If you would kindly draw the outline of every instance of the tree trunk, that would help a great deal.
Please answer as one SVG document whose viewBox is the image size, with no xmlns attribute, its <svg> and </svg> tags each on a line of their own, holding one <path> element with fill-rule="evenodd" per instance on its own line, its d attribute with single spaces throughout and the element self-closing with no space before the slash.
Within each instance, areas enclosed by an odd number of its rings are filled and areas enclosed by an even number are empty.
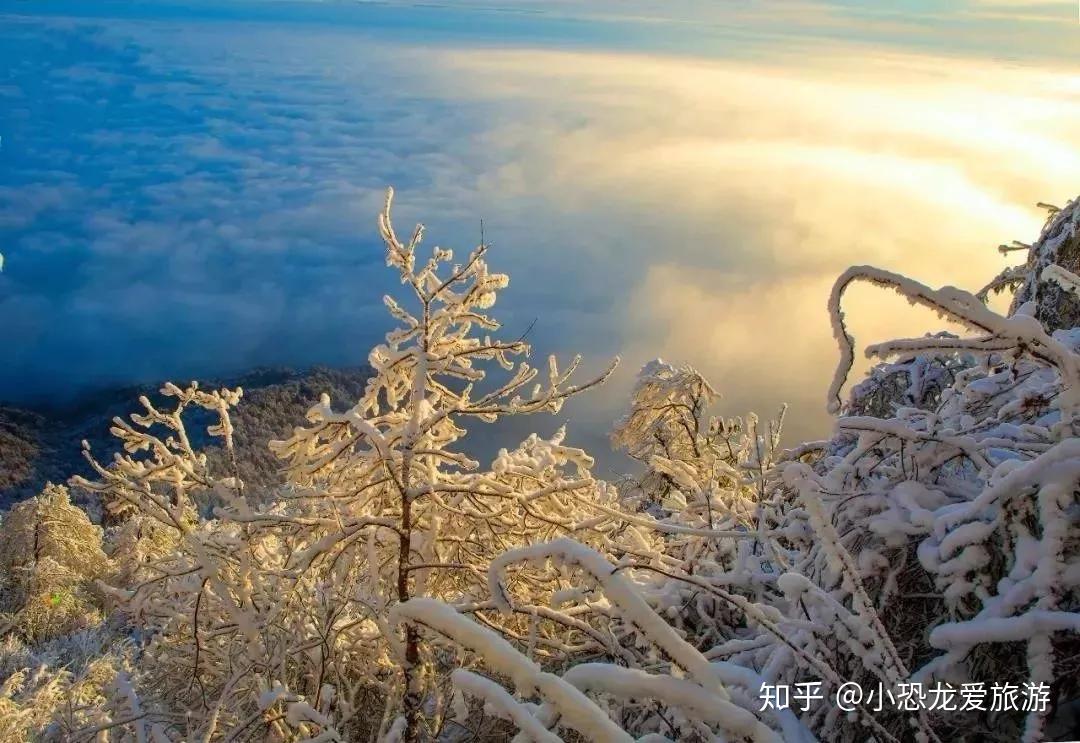
<svg viewBox="0 0 1080 743">
<path fill-rule="evenodd" d="M 419 659 L 418 632 L 414 624 L 406 623 L 404 628 L 405 664 L 403 671 L 404 692 L 402 702 L 406 724 L 403 740 L 407 743 L 414 743 L 421 739 L 420 709 L 422 702 L 419 686 L 418 669 Z M 409 471 L 411 467 L 411 457 L 406 456 L 403 468 L 403 488 L 401 524 L 399 535 L 399 544 L 397 582 L 397 598 L 400 603 L 405 603 L 410 597 L 409 582 L 409 571 L 412 525 L 411 500 L 408 495 L 409 481 Z"/>
</svg>

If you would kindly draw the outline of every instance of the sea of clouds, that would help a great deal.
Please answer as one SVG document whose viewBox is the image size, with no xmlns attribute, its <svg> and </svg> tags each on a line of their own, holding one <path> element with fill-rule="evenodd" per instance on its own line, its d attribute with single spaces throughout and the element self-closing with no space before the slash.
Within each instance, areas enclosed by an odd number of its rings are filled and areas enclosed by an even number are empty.
<svg viewBox="0 0 1080 743">
<path fill-rule="evenodd" d="M 851 16 L 843 4 L 775 3 L 768 9 L 686 3 L 686 17 L 652 4 L 506 3 L 453 8 L 377 5 L 307 12 L 295 4 L 218 4 L 218 9 L 149 3 L 136 14 L 70 7 L 30 16 L 28 3 L 0 3 L 0 234 L 7 263 L 0 277 L 0 400 L 64 399 L 115 382 L 224 375 L 258 365 L 358 364 L 389 326 L 380 295 L 395 288 L 373 225 L 386 185 L 395 185 L 401 231 L 423 218 L 432 242 L 465 252 L 479 241 L 482 218 L 493 267 L 512 276 L 496 310 L 514 338 L 529 327 L 538 354 L 583 352 L 593 370 L 620 353 L 624 364 L 610 386 L 567 410 L 580 442 L 595 450 L 623 403 L 635 369 L 654 355 L 694 364 L 714 381 L 730 414 L 791 403 L 789 440 L 828 433 L 823 394 L 836 357 L 823 304 L 834 276 L 857 262 L 976 290 L 1006 264 L 995 245 L 1036 236 L 1043 214 L 1034 204 L 1076 196 L 1080 157 L 1080 79 L 1063 46 L 1056 3 L 971 4 L 963 15 L 938 9 Z M 894 298 L 853 291 L 848 315 L 859 342 L 938 329 L 938 322 Z M 950 26 L 967 30 L 942 41 Z"/>
</svg>

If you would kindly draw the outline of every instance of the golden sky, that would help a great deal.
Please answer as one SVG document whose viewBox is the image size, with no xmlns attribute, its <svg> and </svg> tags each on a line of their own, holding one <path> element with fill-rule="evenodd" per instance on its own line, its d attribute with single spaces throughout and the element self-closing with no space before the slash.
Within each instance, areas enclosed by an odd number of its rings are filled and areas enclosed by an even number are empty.
<svg viewBox="0 0 1080 743">
<path fill-rule="evenodd" d="M 836 357 L 824 306 L 833 279 L 849 265 L 866 263 L 898 271 L 933 285 L 950 284 L 976 291 L 1010 262 L 994 249 L 1001 242 L 1036 239 L 1045 214 L 1036 201 L 1063 202 L 1080 190 L 1080 68 L 839 46 L 809 55 L 779 49 L 765 61 L 519 49 L 449 52 L 440 62 L 464 99 L 495 99 L 514 114 L 492 120 L 483 144 L 515 154 L 483 183 L 491 199 L 541 193 L 556 213 L 601 208 L 617 222 L 621 214 L 651 224 L 647 246 L 623 247 L 646 264 L 621 309 L 624 362 L 633 369 L 652 356 L 690 363 L 705 372 L 726 396 L 731 413 L 750 407 L 765 413 L 785 400 L 793 405 L 790 432 L 799 436 L 825 433 L 824 394 Z M 940 321 L 876 290 L 858 288 L 846 300 L 852 330 L 861 345 L 885 338 L 940 329 Z M 598 250 L 619 262 L 621 247 L 580 234 L 580 251 Z M 607 394 L 622 395 L 626 381 Z"/>
</svg>

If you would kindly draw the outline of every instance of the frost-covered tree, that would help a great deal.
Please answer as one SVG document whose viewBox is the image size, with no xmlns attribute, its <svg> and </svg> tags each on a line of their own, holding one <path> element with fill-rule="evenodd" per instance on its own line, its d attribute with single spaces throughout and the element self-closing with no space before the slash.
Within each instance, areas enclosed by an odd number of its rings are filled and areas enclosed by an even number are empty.
<svg viewBox="0 0 1080 743">
<path fill-rule="evenodd" d="M 261 542 L 230 522 L 207 518 L 217 502 L 243 509 L 243 483 L 230 471 L 215 471 L 207 454 L 192 443 L 188 418 L 194 411 L 206 411 L 214 420 L 206 432 L 220 441 L 226 454 L 232 452 L 232 427 L 229 410 L 239 402 L 243 390 L 203 391 L 194 383 L 185 389 L 168 383 L 160 391 L 166 403 L 158 406 L 141 397 L 144 413 L 114 419 L 112 431 L 124 448 L 107 467 L 84 444 L 85 454 L 99 479 L 72 478 L 73 485 L 98 496 L 107 511 L 122 521 L 110 533 L 110 552 L 117 571 L 101 585 L 144 641 L 145 662 L 136 676 L 122 676 L 101 712 L 109 719 L 137 718 L 131 722 L 138 738 L 169 739 L 167 730 L 180 730 L 184 739 L 213 739 L 217 729 L 257 706 L 257 694 L 266 683 L 262 668 L 275 662 L 291 626 L 272 627 L 281 585 L 272 572 L 273 564 L 259 565 Z M 137 686 L 150 692 L 152 703 L 144 703 Z M 201 710 L 201 714 L 176 712 L 184 709 Z"/>
<path fill-rule="evenodd" d="M 760 590 L 761 585 L 775 580 L 782 565 L 771 552 L 772 540 L 764 538 L 773 502 L 767 496 L 767 476 L 777 455 L 784 411 L 761 432 L 756 415 L 726 419 L 712 413 L 719 396 L 704 377 L 689 365 L 677 368 L 658 359 L 647 363 L 640 371 L 631 397 L 629 410 L 612 431 L 612 441 L 643 466 L 643 473 L 623 483 L 623 495 L 627 505 L 637 504 L 658 517 L 653 529 L 665 534 L 664 555 L 688 575 L 706 576 L 720 584 Z M 732 627 L 743 624 L 742 612 L 712 597 L 657 575 L 652 577 L 656 592 L 653 598 L 679 626 L 694 624 L 700 642 L 718 642 L 730 634 Z"/>
<path fill-rule="evenodd" d="M 102 530 L 90 521 L 84 511 L 71 503 L 67 488 L 49 485 L 40 495 L 13 506 L 0 520 L 0 607 L 0 629 L 15 631 L 25 639 L 39 641 L 97 623 L 99 603 L 93 583 L 111 568 L 102 548 Z"/>
<path fill-rule="evenodd" d="M 97 706 L 106 700 L 109 686 L 126 664 L 121 641 L 103 622 L 103 605 L 94 581 L 111 573 L 114 568 L 103 550 L 103 530 L 91 522 L 83 510 L 72 504 L 66 487 L 50 485 L 39 495 L 13 506 L 0 520 L 0 684 L 0 741 L 65 740 L 65 731 L 103 722 Z"/>
<path fill-rule="evenodd" d="M 838 279 L 828 306 L 842 357 L 828 400 L 839 416 L 833 437 L 780 451 L 778 425 L 715 416 L 713 388 L 693 369 L 654 362 L 644 368 L 613 438 L 643 470 L 617 489 L 593 477 L 591 457 L 568 444 L 563 430 L 506 447 L 486 467 L 466 455 L 466 425 L 554 409 L 607 375 L 576 384 L 551 360 L 545 375 L 528 365 L 526 343 L 495 340 L 490 308 L 507 277 L 488 272 L 483 244 L 459 264 L 443 249 L 419 260 L 420 228 L 403 244 L 390 225 L 389 198 L 380 222 L 389 262 L 406 288 L 404 300 L 386 302 L 398 325 L 370 355 L 374 375 L 354 405 L 315 404 L 305 424 L 272 448 L 285 462 L 285 483 L 259 472 L 257 494 L 239 477 L 232 415 L 242 391 L 165 385 L 162 401 L 112 427 L 125 449 L 107 465 L 86 454 L 98 477 L 71 483 L 98 496 L 112 523 L 104 535 L 56 488 L 5 517 L 0 553 L 8 613 L 0 642 L 0 738 L 87 741 L 315 741 L 431 739 L 653 741 L 1008 741 L 1070 735 L 1054 711 L 1080 700 L 1080 553 L 1076 517 L 1080 487 L 1080 333 L 1057 303 L 1080 293 L 1080 276 L 1069 261 L 1080 223 L 1080 200 L 1054 211 L 1026 264 L 986 288 L 1022 287 L 1008 316 L 989 311 L 979 295 L 931 287 L 880 269 L 855 266 Z M 967 327 L 964 336 L 943 333 L 879 344 L 868 353 L 887 360 L 840 399 L 856 348 L 841 313 L 844 290 L 856 280 L 882 285 Z M 1040 689 L 1052 706 L 996 712 L 876 708 L 865 699 L 849 712 L 838 710 L 833 694 L 849 681 L 898 693 L 915 685 L 1012 682 L 1018 691 Z M 807 710 L 763 708 L 763 685 L 821 682 L 822 702 Z M 47 624 L 17 607 L 48 608 L 60 583 L 72 586 L 73 623 Z M 92 582 L 109 598 L 100 605 Z"/>
<path fill-rule="evenodd" d="M 1027 302 L 1035 304 L 1034 316 L 1050 331 L 1080 327 L 1080 295 L 1077 291 L 1077 276 L 1080 272 L 1080 212 L 1077 207 L 1077 199 L 1067 203 L 1064 208 L 1043 204 L 1049 214 L 1044 230 L 1038 241 L 1030 246 L 1023 243 L 1014 243 L 1014 247 L 1029 252 L 1025 264 L 1006 270 L 1017 289 L 1009 312 L 1014 313 Z M 1009 248 L 1002 246 L 1003 251 Z"/>
<path fill-rule="evenodd" d="M 273 448 L 287 463 L 288 485 L 254 509 L 233 466 L 231 408 L 240 401 L 240 390 L 210 392 L 167 385 L 161 392 L 176 405 L 167 410 L 143 398 L 144 413 L 113 425 L 127 452 L 106 467 L 88 455 L 99 479 L 74 482 L 97 495 L 122 522 L 113 535 L 119 605 L 148 636 L 151 657 L 139 687 L 154 689 L 146 714 L 160 727 L 181 706 L 203 710 L 186 718 L 187 734 L 205 738 L 255 727 L 283 735 L 315 731 L 331 738 L 379 731 L 379 716 L 370 714 L 375 699 L 384 703 L 383 728 L 400 716 L 408 738 L 434 737 L 445 722 L 448 659 L 422 649 L 416 629 L 407 622 L 401 632 L 387 620 L 393 606 L 416 595 L 439 596 L 513 639 L 530 635 L 539 655 L 568 663 L 576 652 L 611 652 L 618 642 L 583 622 L 568 619 L 538 628 L 534 617 L 546 609 L 527 606 L 504 619 L 488 595 L 483 571 L 500 551 L 567 534 L 596 545 L 622 539 L 616 490 L 592 478 L 590 457 L 564 443 L 562 430 L 547 439 L 533 435 L 483 468 L 456 448 L 468 420 L 490 422 L 504 416 L 558 411 L 566 399 L 602 381 L 609 372 L 578 385 L 570 381 L 579 360 L 562 372 L 551 358 L 544 376 L 525 361 L 527 343 L 491 339 L 497 324 L 487 313 L 507 277 L 488 272 L 483 244 L 458 265 L 449 251 L 436 249 L 429 261 L 418 265 L 419 227 L 404 245 L 390 226 L 390 197 L 379 221 L 390 264 L 410 291 L 412 304 L 385 300 L 399 326 L 370 355 L 374 372 L 360 401 L 344 412 L 334 412 L 325 398 L 308 413 L 310 424 Z M 208 430 L 227 455 L 210 457 L 193 446 L 184 416 L 201 408 L 218 418 Z M 561 586 L 558 575 L 529 582 L 535 597 L 555 592 Z M 507 370 L 502 381 L 485 380 L 489 362 Z M 649 542 L 638 536 L 633 545 L 649 552 Z"/>
<path fill-rule="evenodd" d="M 459 691 L 481 699 L 492 712 L 512 722 L 521 732 L 515 740 L 559 741 L 567 730 L 593 741 L 672 740 L 808 741 L 813 738 L 788 709 L 763 714 L 773 725 L 762 720 L 755 696 L 764 680 L 754 672 L 706 657 L 650 607 L 633 576 L 637 566 L 625 560 L 616 565 L 578 541 L 564 538 L 504 552 L 488 569 L 489 588 L 498 608 L 507 613 L 515 611 L 515 599 L 508 580 L 510 568 L 533 568 L 522 572 L 561 572 L 572 582 L 573 590 L 565 591 L 560 603 L 572 603 L 565 615 L 580 617 L 600 610 L 634 630 L 634 641 L 620 662 L 578 662 L 560 675 L 546 670 L 497 634 L 465 618 L 446 603 L 420 597 L 395 606 L 390 616 L 394 622 L 412 621 L 483 661 L 485 667 L 512 682 L 517 698 L 489 678 L 464 670 L 455 671 L 450 678 Z M 468 714 L 464 704 L 459 704 L 459 715 Z"/>
<path fill-rule="evenodd" d="M 616 512 L 616 493 L 590 475 L 591 459 L 583 451 L 564 445 L 562 431 L 549 440 L 533 436 L 513 450 L 503 449 L 489 468 L 483 469 L 458 448 L 469 421 L 491 423 L 502 417 L 558 411 L 569 398 L 603 381 L 610 371 L 578 385 L 570 380 L 581 359 L 561 370 L 552 356 L 543 374 L 524 360 L 530 348 L 523 340 L 502 341 L 489 335 L 500 327 L 489 311 L 508 277 L 488 271 L 483 244 L 457 264 L 450 251 L 436 247 L 427 261 L 417 255 L 424 231 L 420 225 L 404 243 L 391 226 L 391 191 L 378 224 L 387 250 L 387 264 L 398 273 L 408 295 L 406 300 L 384 299 L 398 326 L 371 353 L 369 362 L 374 370 L 363 397 L 347 411 L 334 412 L 326 399 L 307 414 L 311 424 L 272 446 L 287 461 L 296 516 L 255 516 L 262 523 L 275 522 L 291 534 L 301 527 L 311 544 L 303 553 L 303 564 L 336 563 L 342 579 L 353 569 L 357 575 L 339 584 L 346 593 L 341 598 L 367 608 L 371 620 L 383 627 L 384 662 L 401 669 L 401 683 L 386 686 L 388 720 L 402 714 L 408 739 L 431 735 L 438 729 L 441 707 L 430 721 L 432 729 L 421 730 L 422 706 L 431 701 L 437 672 L 422 661 L 417 630 L 406 621 L 400 639 L 386 633 L 386 611 L 413 596 L 436 596 L 461 602 L 485 599 L 483 572 L 498 553 L 537 540 L 571 533 L 586 541 L 600 539 L 613 528 L 608 512 Z M 510 633 L 527 629 L 526 620 L 504 624 L 490 606 L 476 605 L 471 611 L 485 622 Z M 490 364 L 506 372 L 501 380 L 487 379 Z M 537 642 L 558 648 L 558 642 L 541 635 Z"/>
<path fill-rule="evenodd" d="M 838 420 L 839 433 L 816 465 L 792 464 L 784 468 L 784 480 L 803 505 L 818 543 L 797 568 L 809 581 L 788 580 L 787 587 L 824 626 L 850 625 L 849 664 L 886 682 L 960 683 L 974 681 L 1045 685 L 1057 702 L 1075 698 L 1076 629 L 1080 626 L 1075 513 L 1080 475 L 1076 419 L 1080 388 L 1080 343 L 1075 330 L 1054 329 L 1060 313 L 1031 299 L 1015 304 L 1007 317 L 991 312 L 977 297 L 951 287 L 935 290 L 898 275 L 867 267 L 855 267 L 839 278 L 829 304 L 842 359 L 829 396 L 834 409 L 855 348 L 845 329 L 840 304 L 844 289 L 854 281 L 867 281 L 888 288 L 969 328 L 969 336 L 940 335 L 892 341 L 869 348 L 867 353 L 908 366 L 912 383 L 921 381 L 915 370 L 946 369 L 956 377 L 928 404 L 917 395 L 897 397 L 892 416 L 847 415 Z M 945 713 L 919 725 L 1000 740 L 1041 740 L 1050 709 L 999 715 Z M 1067 209 L 1053 213 L 1029 261 L 1045 280 L 1068 285 L 1070 272 L 1052 262 L 1058 248 L 1075 238 L 1080 202 L 1072 202 Z M 1025 286 L 1037 286 L 1040 280 L 1028 277 Z M 836 730 L 836 719 L 822 728 Z"/>
</svg>

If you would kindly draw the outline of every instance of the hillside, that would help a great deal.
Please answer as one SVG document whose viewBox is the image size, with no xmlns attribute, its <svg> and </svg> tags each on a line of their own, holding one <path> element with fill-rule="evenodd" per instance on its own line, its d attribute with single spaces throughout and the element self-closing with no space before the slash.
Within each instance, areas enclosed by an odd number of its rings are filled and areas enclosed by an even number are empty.
<svg viewBox="0 0 1080 743">
<path fill-rule="evenodd" d="M 81 441 L 87 440 L 98 457 L 108 461 L 117 449 L 117 440 L 109 433 L 110 423 L 115 416 L 126 416 L 132 411 L 132 403 L 142 394 L 159 401 L 158 384 L 101 390 L 61 407 L 26 409 L 0 403 L 0 509 L 41 492 L 47 482 L 63 483 L 72 475 L 90 476 L 91 471 L 81 453 Z M 370 372 L 367 367 L 339 368 L 316 367 L 308 370 L 281 368 L 257 369 L 235 378 L 203 382 L 203 388 L 243 387 L 244 399 L 234 415 L 237 425 L 237 446 L 240 456 L 239 466 L 246 483 L 256 488 L 274 475 L 279 467 L 266 444 L 271 438 L 285 436 L 323 392 L 329 393 L 335 404 L 341 406 L 360 397 Z M 205 435 L 205 426 L 193 427 L 193 431 Z"/>
</svg>

